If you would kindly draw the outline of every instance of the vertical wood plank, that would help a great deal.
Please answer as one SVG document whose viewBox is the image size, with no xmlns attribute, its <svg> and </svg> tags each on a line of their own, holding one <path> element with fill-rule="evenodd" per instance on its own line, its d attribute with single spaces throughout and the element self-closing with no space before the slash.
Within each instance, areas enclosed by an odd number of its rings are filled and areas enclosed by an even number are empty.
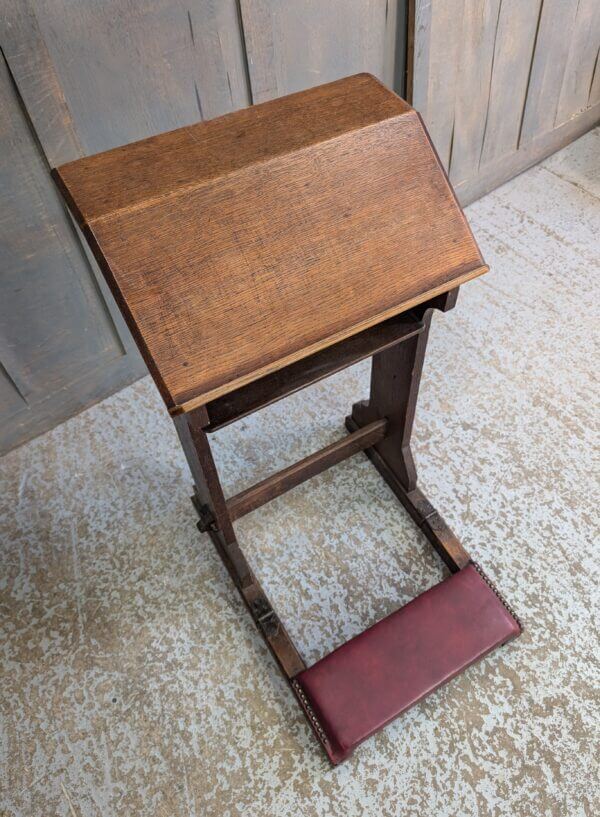
<svg viewBox="0 0 600 817">
<path fill-rule="evenodd" d="M 580 0 L 578 7 L 566 65 L 563 77 L 554 126 L 560 125 L 584 110 L 589 106 L 590 91 L 593 81 L 600 41 L 600 2 L 596 0 Z"/>
<path fill-rule="evenodd" d="M 591 108 L 600 103 L 600 47 L 597 52 L 593 72 L 589 94 L 588 103 L 588 108 Z"/>
<path fill-rule="evenodd" d="M 433 28 L 433 13 L 431 0 L 409 0 L 408 26 L 407 85 L 407 99 L 424 117 L 428 111 L 431 58 L 431 40 Z"/>
<path fill-rule="evenodd" d="M 563 77 L 568 58 L 571 38 L 577 12 L 578 0 L 544 0 L 542 6 L 522 126 L 520 142 L 524 144 L 538 136 L 554 128 Z"/>
<path fill-rule="evenodd" d="M 531 0 L 525 3 L 520 0 L 502 0 L 500 9 L 488 103 L 485 134 L 479 165 L 484 165 L 517 149 L 530 72 L 541 5 L 541 0 Z"/>
<path fill-rule="evenodd" d="M 430 0 L 414 0 L 414 56 L 412 90 L 412 104 L 422 115 L 444 167 L 448 169 L 454 134 L 455 106 L 458 70 L 462 48 L 462 24 L 465 0 L 451 0 L 435 6 Z"/>
<path fill-rule="evenodd" d="M 42 146 L 49 165 L 56 165 L 80 158 L 83 154 L 83 149 L 75 128 L 71 113 L 38 23 L 31 0 L 21 0 L 3 5 L 1 18 L 4 35 L 2 39 L 2 50 L 27 111 L 27 115 L 37 135 L 43 142 Z"/>
<path fill-rule="evenodd" d="M 240 0 L 240 6 L 242 14 L 244 38 L 248 64 L 252 102 L 256 104 L 279 96 L 278 83 L 275 66 L 274 43 L 274 23 L 272 15 L 272 0 Z"/>
<path fill-rule="evenodd" d="M 103 0 L 102 4 L 88 0 L 75 4 L 68 0 L 36 0 L 35 11 L 41 33 L 68 103 L 84 153 L 89 154 L 228 112 L 249 103 L 239 19 L 235 0 L 184 2 L 180 0 Z M 24 74 L 18 81 L 25 86 L 30 79 Z"/>
<path fill-rule="evenodd" d="M 128 377 L 121 364 L 125 357 L 122 342 L 109 315 L 99 302 L 95 279 L 48 173 L 47 164 L 5 61 L 0 59 L 0 185 L 3 195 L 0 201 L 0 375 L 2 398 L 0 405 L 0 450 L 10 447 L 51 424 L 54 416 L 61 416 L 62 406 L 69 405 L 69 414 L 86 404 L 90 394 L 105 394 L 106 382 L 100 370 L 112 373 L 115 383 L 122 385 Z M 79 400 L 74 392 L 84 380 Z"/>
<path fill-rule="evenodd" d="M 600 4 L 595 0 L 453 0 L 438 3 L 428 0 L 409 0 L 410 87 L 412 104 L 420 111 L 463 205 L 494 188 L 597 124 L 596 104 L 600 101 L 600 71 L 598 67 L 598 23 Z"/>
<path fill-rule="evenodd" d="M 363 71 L 373 73 L 389 85 L 393 81 L 395 60 L 389 49 L 396 48 L 395 30 L 397 19 L 397 0 L 331 0 L 325 3 L 320 0 L 305 0 L 301 3 L 289 3 L 282 0 L 241 0 L 242 16 L 253 102 L 259 102 Z"/>
<path fill-rule="evenodd" d="M 405 53 L 404 51 L 406 34 L 405 30 L 399 42 L 398 37 L 400 25 L 404 29 L 405 4 L 404 0 L 395 0 L 391 2 L 386 0 L 385 7 L 383 42 L 382 66 L 380 79 L 390 88 L 398 92 L 403 84 L 403 75 L 405 63 Z"/>
<path fill-rule="evenodd" d="M 486 129 L 486 117 L 489 99 L 501 0 L 472 0 L 464 5 L 459 71 L 456 80 L 455 115 L 451 154 L 449 160 L 449 175 L 452 182 L 457 184 L 470 176 L 478 167 Z"/>
</svg>

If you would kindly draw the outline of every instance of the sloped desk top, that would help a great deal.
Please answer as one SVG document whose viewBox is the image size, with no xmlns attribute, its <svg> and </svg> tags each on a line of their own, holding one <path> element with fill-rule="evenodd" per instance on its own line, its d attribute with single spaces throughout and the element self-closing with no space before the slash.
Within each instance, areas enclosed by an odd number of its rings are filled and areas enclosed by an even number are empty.
<svg viewBox="0 0 600 817">
<path fill-rule="evenodd" d="M 52 173 L 92 249 L 171 413 L 191 410 L 488 271 L 417 113 L 373 77 L 361 74 L 63 165 Z"/>
</svg>

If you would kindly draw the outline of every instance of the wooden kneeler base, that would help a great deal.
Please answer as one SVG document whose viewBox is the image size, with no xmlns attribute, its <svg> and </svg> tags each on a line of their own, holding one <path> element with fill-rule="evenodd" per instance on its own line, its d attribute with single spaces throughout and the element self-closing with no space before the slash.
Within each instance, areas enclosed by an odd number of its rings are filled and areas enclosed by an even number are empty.
<svg viewBox="0 0 600 817">
<path fill-rule="evenodd" d="M 383 421 L 360 427 L 350 415 L 345 423 L 350 433 L 345 445 L 348 456 L 362 449 L 389 484 L 403 505 L 450 569 L 450 576 L 307 668 L 285 628 L 249 566 L 237 541 L 228 544 L 212 518 L 196 495 L 191 498 L 200 518 L 198 528 L 209 533 L 267 645 L 293 689 L 310 724 L 332 764 L 336 765 L 349 757 L 356 747 L 414 705 L 499 646 L 517 637 L 522 631 L 521 622 L 479 565 L 472 561 L 442 517 L 419 489 L 406 490 L 377 451 L 375 443 L 383 438 L 387 422 Z M 282 480 L 288 488 L 313 475 L 312 465 L 318 457 L 327 461 L 321 467 L 328 467 L 339 461 L 340 442 L 282 472 Z M 228 500 L 232 507 L 241 506 L 243 494 Z M 269 491 L 263 502 L 280 493 Z M 247 512 L 257 506 L 258 501 L 243 510 Z M 288 471 L 293 470 L 294 479 L 290 481 Z"/>
</svg>

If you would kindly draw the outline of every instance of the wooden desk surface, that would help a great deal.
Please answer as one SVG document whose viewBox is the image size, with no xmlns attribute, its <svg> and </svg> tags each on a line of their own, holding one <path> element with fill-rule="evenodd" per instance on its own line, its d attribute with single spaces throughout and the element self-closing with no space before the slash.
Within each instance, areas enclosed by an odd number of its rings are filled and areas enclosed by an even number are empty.
<svg viewBox="0 0 600 817">
<path fill-rule="evenodd" d="M 88 240 L 171 413 L 185 412 L 484 273 L 487 268 L 415 111 L 372 77 L 362 74 L 64 165 L 52 173 Z"/>
</svg>

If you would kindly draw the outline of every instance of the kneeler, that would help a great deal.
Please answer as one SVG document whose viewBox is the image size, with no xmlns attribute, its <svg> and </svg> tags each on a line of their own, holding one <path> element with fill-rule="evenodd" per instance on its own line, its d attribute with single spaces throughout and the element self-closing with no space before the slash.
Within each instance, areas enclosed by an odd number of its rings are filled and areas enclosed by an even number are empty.
<svg viewBox="0 0 600 817">
<path fill-rule="evenodd" d="M 488 271 L 418 113 L 371 76 L 361 74 L 63 165 L 52 173 L 67 203 L 85 235 L 173 419 L 191 470 L 200 530 L 208 532 L 258 628 L 333 764 L 347 758 L 358 744 L 495 647 L 517 636 L 522 629 L 515 615 L 418 486 L 411 448 L 411 433 L 432 312 L 452 309 L 460 285 Z M 307 668 L 242 551 L 233 526 L 237 519 L 329 467 L 363 450 L 450 570 L 449 577 Z M 369 400 L 355 403 L 346 419 L 347 436 L 234 496 L 225 497 L 209 442 L 211 432 L 369 356 L 373 358 Z"/>
</svg>

